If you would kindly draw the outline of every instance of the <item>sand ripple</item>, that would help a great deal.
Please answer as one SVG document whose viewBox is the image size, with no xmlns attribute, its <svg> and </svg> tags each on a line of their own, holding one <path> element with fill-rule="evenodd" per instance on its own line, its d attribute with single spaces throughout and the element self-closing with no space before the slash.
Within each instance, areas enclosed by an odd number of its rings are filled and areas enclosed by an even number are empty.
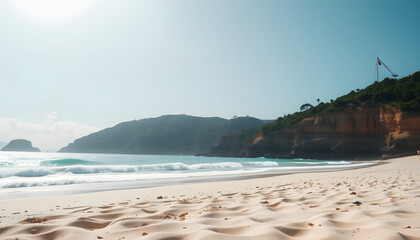
<svg viewBox="0 0 420 240">
<path fill-rule="evenodd" d="M 267 240 L 272 239 L 341 239 L 420 240 L 420 159 L 418 164 L 414 166 L 396 168 L 391 164 L 369 169 L 348 171 L 337 174 L 318 174 L 308 177 L 303 176 L 299 179 L 277 181 L 271 180 L 265 184 L 254 186 L 239 186 L 237 191 L 206 194 L 201 193 L 193 196 L 166 196 L 162 193 L 151 200 L 146 201 L 139 198 L 97 206 L 74 206 L 52 208 L 51 213 L 42 215 L 29 212 L 12 214 L 8 216 L 1 216 L 0 221 L 6 221 L 8 217 L 15 219 L 15 223 L 0 225 L 0 239 L 130 239 L 188 240 L 247 239 Z M 56 209 L 60 209 L 60 214 L 53 214 Z M 356 200 L 362 204 L 353 204 Z"/>
</svg>

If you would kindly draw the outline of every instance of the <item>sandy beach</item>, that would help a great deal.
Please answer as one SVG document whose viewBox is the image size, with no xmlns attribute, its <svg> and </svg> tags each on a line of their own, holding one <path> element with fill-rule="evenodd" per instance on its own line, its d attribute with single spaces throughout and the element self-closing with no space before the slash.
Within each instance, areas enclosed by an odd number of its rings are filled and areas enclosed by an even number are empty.
<svg viewBox="0 0 420 240">
<path fill-rule="evenodd" d="M 29 198 L 0 200 L 0 239 L 135 239 L 189 240 L 202 239 L 366 239 L 394 240 L 399 239 L 420 239 L 420 158 L 416 156 L 383 161 L 377 165 L 364 168 L 334 172 L 306 173 L 233 181 L 189 184 L 172 186 L 47 197 L 33 199 Z"/>
</svg>

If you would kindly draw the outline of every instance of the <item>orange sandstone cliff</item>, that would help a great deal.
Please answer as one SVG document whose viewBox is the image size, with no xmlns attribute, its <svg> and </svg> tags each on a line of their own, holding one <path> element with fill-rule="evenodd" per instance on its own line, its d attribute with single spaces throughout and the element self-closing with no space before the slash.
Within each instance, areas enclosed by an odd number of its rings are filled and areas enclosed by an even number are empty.
<svg viewBox="0 0 420 240">
<path fill-rule="evenodd" d="M 238 134 L 222 137 L 218 143 L 210 151 L 208 155 L 213 156 L 256 157 L 287 158 L 338 159 L 367 159 L 390 158 L 415 154 L 420 147 L 420 113 L 415 111 L 405 112 L 392 107 L 362 107 L 348 108 L 341 111 L 325 111 L 303 120 L 296 124 L 274 132 L 260 133 L 253 136 L 253 139 L 244 145 L 238 144 L 241 136 Z"/>
</svg>

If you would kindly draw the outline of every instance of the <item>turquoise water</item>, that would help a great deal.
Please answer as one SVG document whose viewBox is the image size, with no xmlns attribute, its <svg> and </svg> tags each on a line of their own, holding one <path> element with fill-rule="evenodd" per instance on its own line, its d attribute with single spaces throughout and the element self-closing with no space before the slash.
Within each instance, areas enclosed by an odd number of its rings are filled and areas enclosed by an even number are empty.
<svg viewBox="0 0 420 240">
<path fill-rule="evenodd" d="M 34 153 L 12 152 L 0 152 L 0 194 L 2 189 L 25 191 L 29 189 L 35 189 L 45 191 L 50 186 L 74 185 L 71 192 L 80 192 L 124 188 L 130 188 L 173 184 L 178 183 L 213 180 L 255 175 L 265 173 L 304 171 L 343 168 L 368 165 L 373 163 L 367 162 L 337 161 L 327 161 L 300 159 L 293 159 L 237 158 L 183 156 L 153 155 L 98 154 L 58 153 Z M 96 184 L 93 188 L 90 184 Z"/>
</svg>

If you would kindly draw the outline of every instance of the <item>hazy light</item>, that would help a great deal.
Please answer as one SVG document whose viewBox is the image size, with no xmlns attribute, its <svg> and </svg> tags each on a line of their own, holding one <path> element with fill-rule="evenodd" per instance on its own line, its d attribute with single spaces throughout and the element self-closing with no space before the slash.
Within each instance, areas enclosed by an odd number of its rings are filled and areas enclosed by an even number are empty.
<svg viewBox="0 0 420 240">
<path fill-rule="evenodd" d="M 29 122 L 14 118 L 8 118 L 0 117 L 0 141 L 8 142 L 14 139 L 20 139 L 18 138 L 26 139 L 32 142 L 34 146 L 38 147 L 43 151 L 56 151 L 72 142 L 76 139 L 99 130 L 99 128 L 88 126 L 74 121 L 64 120 L 58 112 L 54 112 L 45 116 L 41 122 Z"/>
<path fill-rule="evenodd" d="M 91 6 L 95 0 L 15 0 L 12 5 L 23 14 L 29 16 L 44 19 L 59 19 L 72 17 L 80 14 L 87 10 Z"/>
</svg>

